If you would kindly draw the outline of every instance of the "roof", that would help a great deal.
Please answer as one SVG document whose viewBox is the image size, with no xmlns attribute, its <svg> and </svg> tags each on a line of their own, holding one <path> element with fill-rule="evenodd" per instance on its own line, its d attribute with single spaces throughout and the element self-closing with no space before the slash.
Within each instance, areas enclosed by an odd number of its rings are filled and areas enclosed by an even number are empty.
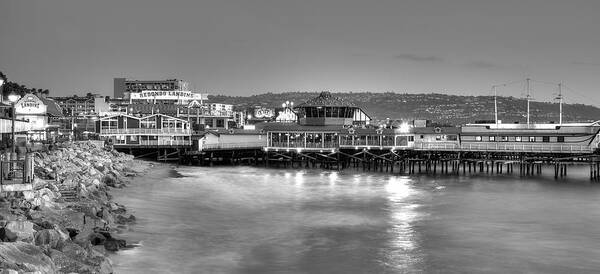
<svg viewBox="0 0 600 274">
<path fill-rule="evenodd" d="M 255 135 L 266 134 L 266 132 L 264 131 L 258 130 L 238 129 L 209 129 L 199 134 L 201 135 L 212 134 L 217 136 L 222 135 Z"/>
<path fill-rule="evenodd" d="M 56 117 L 60 117 L 64 116 L 63 113 L 62 107 L 59 106 L 57 102 L 51 99 L 40 96 L 35 96 L 38 97 L 47 107 L 47 115 Z"/>
<path fill-rule="evenodd" d="M 326 91 L 323 91 L 319 96 L 309 100 L 304 103 L 297 106 L 298 107 L 312 107 L 327 106 L 348 107 L 356 107 L 356 105 L 350 102 L 348 102 L 338 97 L 334 97 L 330 92 Z"/>
<path fill-rule="evenodd" d="M 112 118 L 121 116 L 139 120 L 146 119 L 155 116 L 162 116 L 167 117 L 171 119 L 174 119 L 179 120 L 184 122 L 188 122 L 187 120 L 179 118 L 164 114 L 160 113 L 141 116 L 136 116 L 128 114 L 122 113 L 119 114 L 102 117 L 101 116 L 100 120 L 104 120 Z"/>
<path fill-rule="evenodd" d="M 268 122 L 264 123 L 260 123 L 256 124 L 256 128 L 260 130 L 261 128 L 265 131 L 334 131 L 338 132 L 342 130 L 346 130 L 345 128 L 339 125 L 314 126 L 306 125 L 300 125 L 296 123 L 271 123 Z"/>
<path fill-rule="evenodd" d="M 456 134 L 460 133 L 461 129 L 460 127 L 414 127 L 412 131 L 416 134 Z"/>
</svg>

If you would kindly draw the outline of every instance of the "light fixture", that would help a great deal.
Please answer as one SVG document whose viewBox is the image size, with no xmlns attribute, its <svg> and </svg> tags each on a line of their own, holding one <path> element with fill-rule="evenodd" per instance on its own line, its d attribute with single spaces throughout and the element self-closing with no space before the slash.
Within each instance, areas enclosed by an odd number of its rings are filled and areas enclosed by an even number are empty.
<svg viewBox="0 0 600 274">
<path fill-rule="evenodd" d="M 17 94 L 13 92 L 12 92 L 8 95 L 8 99 L 11 103 L 15 103 L 21 98 L 20 95 Z"/>
</svg>

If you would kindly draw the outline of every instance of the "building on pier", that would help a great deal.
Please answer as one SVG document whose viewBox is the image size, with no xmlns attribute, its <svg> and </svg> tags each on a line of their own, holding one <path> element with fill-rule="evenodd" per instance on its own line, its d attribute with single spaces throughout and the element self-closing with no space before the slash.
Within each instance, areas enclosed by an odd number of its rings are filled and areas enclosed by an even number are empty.
<svg viewBox="0 0 600 274">
<path fill-rule="evenodd" d="M 104 140 L 112 140 L 114 147 L 170 147 L 191 146 L 191 138 L 192 132 L 188 121 L 186 120 L 162 114 L 157 114 L 145 116 L 135 116 L 124 114 L 100 118 L 96 123 L 96 133 Z"/>
<path fill-rule="evenodd" d="M 338 97 L 334 97 L 330 92 L 322 92 L 319 96 L 297 106 L 296 108 L 296 112 L 298 116 L 298 122 L 300 125 L 319 126 L 327 126 L 331 125 L 338 126 L 365 126 L 369 124 L 371 120 L 370 116 L 368 115 L 359 107 Z"/>
</svg>

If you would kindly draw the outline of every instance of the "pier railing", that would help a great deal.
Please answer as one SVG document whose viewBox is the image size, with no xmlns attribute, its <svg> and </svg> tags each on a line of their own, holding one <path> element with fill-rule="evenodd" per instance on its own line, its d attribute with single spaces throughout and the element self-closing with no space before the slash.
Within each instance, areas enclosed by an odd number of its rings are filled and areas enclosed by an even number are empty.
<svg viewBox="0 0 600 274">
<path fill-rule="evenodd" d="M 243 142 L 239 143 L 221 143 L 203 144 L 201 150 L 209 150 L 230 149 L 260 149 L 264 147 L 266 143 L 262 142 Z"/>
<path fill-rule="evenodd" d="M 129 134 L 152 135 L 167 135 L 180 134 L 187 135 L 191 134 L 191 129 L 173 128 L 154 129 L 150 128 L 127 128 L 125 129 L 101 129 L 100 134 Z"/>
<path fill-rule="evenodd" d="M 592 153 L 593 151 L 589 146 L 579 145 L 557 144 L 505 144 L 501 143 L 483 144 L 461 144 L 461 145 L 450 143 L 422 143 L 418 142 L 414 144 L 413 150 L 433 150 L 456 151 L 474 151 L 497 152 L 521 152 L 544 153 Z"/>
<path fill-rule="evenodd" d="M 113 145 L 117 147 L 120 146 L 130 146 L 134 145 L 145 146 L 191 146 L 193 141 L 189 140 L 141 140 L 137 143 L 114 143 Z"/>
</svg>

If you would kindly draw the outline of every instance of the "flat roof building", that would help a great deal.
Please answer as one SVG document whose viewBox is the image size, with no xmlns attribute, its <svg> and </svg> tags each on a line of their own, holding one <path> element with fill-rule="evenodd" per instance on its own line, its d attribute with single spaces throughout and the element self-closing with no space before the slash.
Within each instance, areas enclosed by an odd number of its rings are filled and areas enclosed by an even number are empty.
<svg viewBox="0 0 600 274">
<path fill-rule="evenodd" d="M 114 98 L 130 98 L 130 93 L 140 93 L 143 91 L 188 91 L 190 88 L 188 82 L 181 80 L 176 79 L 156 80 L 142 80 L 122 78 L 114 78 Z"/>
</svg>

